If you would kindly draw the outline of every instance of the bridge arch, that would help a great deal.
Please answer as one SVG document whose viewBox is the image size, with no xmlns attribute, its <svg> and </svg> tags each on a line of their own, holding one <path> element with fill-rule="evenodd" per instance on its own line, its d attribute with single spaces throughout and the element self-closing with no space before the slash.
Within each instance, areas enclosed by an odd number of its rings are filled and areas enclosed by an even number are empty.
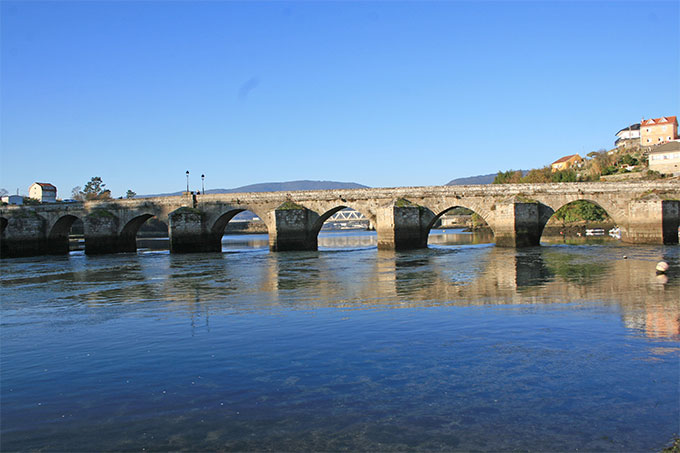
<svg viewBox="0 0 680 453">
<path fill-rule="evenodd" d="M 47 236 L 47 244 L 50 254 L 68 254 L 70 250 L 69 237 L 73 224 L 78 221 L 82 221 L 81 217 L 71 214 L 65 214 L 67 215 L 60 216 L 49 228 Z"/>
<path fill-rule="evenodd" d="M 353 229 L 356 225 L 356 229 L 365 231 L 374 229 L 374 221 L 359 207 L 352 206 L 343 201 L 343 203 L 332 207 L 326 206 L 325 209 L 313 225 L 311 233 L 318 248 L 319 243 L 323 246 L 336 249 L 360 247 L 377 247 L 377 236 L 373 236 L 372 233 L 352 234 L 348 235 L 346 230 L 343 235 L 337 233 L 347 228 Z M 329 227 L 324 235 L 319 238 L 324 227 Z M 350 226 L 350 222 L 361 222 L 354 225 Z"/>
<path fill-rule="evenodd" d="M 133 213 L 132 217 L 124 223 L 118 234 L 119 251 L 124 252 L 137 252 L 137 236 L 140 230 L 146 222 L 153 218 L 157 218 L 157 216 L 149 212 L 141 213 Z"/>
<path fill-rule="evenodd" d="M 127 221 L 122 228 L 119 234 L 121 238 L 133 239 L 136 238 L 137 233 L 143 224 L 149 219 L 154 217 L 154 214 L 145 213 L 136 216 Z"/>
<path fill-rule="evenodd" d="M 78 220 L 83 220 L 79 217 L 71 214 L 65 214 L 67 215 L 60 216 L 51 226 L 48 232 L 48 239 L 55 239 L 64 237 L 68 237 L 70 230 L 74 223 Z"/>
<path fill-rule="evenodd" d="M 8 255 L 7 250 L 5 237 L 5 233 L 8 223 L 8 219 L 4 217 L 0 217 L 0 259 Z"/>
<path fill-rule="evenodd" d="M 473 213 L 473 215 L 477 215 L 486 227 L 488 227 L 493 236 L 495 232 L 489 220 L 489 213 L 482 207 L 474 203 L 460 203 L 454 203 L 447 205 L 436 207 L 433 211 L 434 216 L 427 226 L 426 234 L 429 236 L 429 234 L 436 223 L 445 215 L 455 209 L 462 208 Z"/>
<path fill-rule="evenodd" d="M 239 208 L 230 210 L 218 216 L 210 228 L 211 233 L 217 235 L 221 238 L 224 233 L 226 227 L 229 222 L 237 215 L 248 210 L 244 208 Z"/>
<path fill-rule="evenodd" d="M 581 220 L 595 222 L 604 222 L 608 220 L 617 225 L 616 218 L 603 206 L 595 199 L 587 198 L 583 197 L 564 202 L 553 207 L 545 205 L 542 206 L 539 219 L 541 236 L 545 233 L 545 228 L 551 220 L 559 221 L 558 215 L 562 214 L 564 221 L 570 221 L 568 222 Z M 575 211 L 571 213 L 564 209 L 572 206 Z M 609 209 L 615 209 L 611 204 Z"/>
<path fill-rule="evenodd" d="M 366 206 L 358 206 L 343 199 L 333 200 L 313 200 L 306 202 L 299 202 L 288 199 L 273 210 L 270 215 L 269 236 L 270 250 L 275 251 L 304 250 L 318 250 L 318 236 L 325 222 L 333 215 L 345 209 L 350 208 L 360 213 L 375 224 L 375 218 Z"/>
<path fill-rule="evenodd" d="M 218 213 L 217 216 L 213 216 L 213 220 L 208 220 L 208 227 L 210 234 L 216 237 L 221 241 L 222 237 L 232 221 L 237 222 L 235 219 L 239 214 L 246 213 L 250 213 L 262 222 L 266 229 L 266 231 L 262 232 L 268 234 L 271 226 L 266 215 L 263 215 L 262 211 L 258 209 L 253 209 L 247 206 L 235 208 L 229 208 L 224 212 Z"/>
<path fill-rule="evenodd" d="M 591 203 L 604 210 L 611 219 L 617 224 L 622 222 L 626 218 L 627 214 L 626 210 L 621 206 L 615 202 L 603 196 L 597 196 L 595 193 L 589 196 L 581 194 L 570 194 L 568 195 L 547 197 L 537 196 L 536 198 L 542 205 L 541 221 L 547 222 L 559 209 L 576 201 L 583 201 Z"/>
<path fill-rule="evenodd" d="M 351 206 L 350 204 L 341 204 L 326 209 L 314 222 L 311 229 L 310 234 L 318 240 L 318 236 L 325 222 L 337 213 L 342 211 L 346 209 L 350 209 L 357 212 L 361 214 L 371 223 L 371 218 L 366 212 L 362 212 L 362 208 L 360 207 Z"/>
</svg>

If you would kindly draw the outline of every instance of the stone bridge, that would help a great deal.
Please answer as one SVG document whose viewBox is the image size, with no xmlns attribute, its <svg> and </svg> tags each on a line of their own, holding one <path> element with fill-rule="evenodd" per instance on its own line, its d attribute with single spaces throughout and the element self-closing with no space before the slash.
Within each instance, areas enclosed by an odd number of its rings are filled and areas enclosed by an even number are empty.
<svg viewBox="0 0 680 453">
<path fill-rule="evenodd" d="M 452 208 L 461 207 L 470 209 L 482 217 L 493 231 L 497 245 L 515 247 L 538 245 L 545 224 L 560 207 L 577 200 L 586 200 L 601 206 L 621 229 L 623 242 L 633 243 L 677 244 L 680 219 L 680 185 L 676 180 L 620 183 L 577 183 L 447 186 L 198 195 L 49 204 L 34 206 L 5 206 L 0 208 L 0 254 L 4 257 L 69 253 L 68 233 L 75 219 L 83 220 L 86 253 L 93 254 L 136 251 L 136 233 L 143 223 L 153 217 L 168 224 L 171 252 L 219 252 L 225 226 L 236 214 L 248 210 L 260 217 L 268 228 L 270 250 L 317 250 L 317 236 L 324 222 L 335 213 L 347 207 L 359 211 L 375 225 L 380 249 L 426 248 L 429 231 L 439 217 Z"/>
</svg>

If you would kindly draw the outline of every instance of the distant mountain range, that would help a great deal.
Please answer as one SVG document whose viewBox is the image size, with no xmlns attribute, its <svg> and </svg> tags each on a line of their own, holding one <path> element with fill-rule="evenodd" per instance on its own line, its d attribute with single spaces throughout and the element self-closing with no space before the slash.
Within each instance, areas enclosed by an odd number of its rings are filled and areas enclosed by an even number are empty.
<svg viewBox="0 0 680 453">
<path fill-rule="evenodd" d="M 454 185 L 466 185 L 487 184 L 491 184 L 496 177 L 496 173 L 491 174 L 482 175 L 460 178 L 455 179 L 445 184 L 451 186 Z"/>
<path fill-rule="evenodd" d="M 492 173 L 494 174 L 481 175 L 469 177 L 459 178 L 452 180 L 445 185 L 472 185 L 481 184 L 479 185 L 487 184 L 491 184 L 494 180 L 498 173 Z M 529 170 L 520 170 L 525 177 Z"/>
<path fill-rule="evenodd" d="M 253 184 L 230 189 L 210 189 L 205 191 L 206 194 L 235 193 L 258 192 L 289 191 L 312 190 L 356 189 L 368 188 L 368 186 L 350 182 L 322 181 L 300 180 L 301 181 L 277 182 L 273 182 Z M 142 195 L 138 195 L 137 198 L 168 196 L 173 196 L 180 195 L 184 192 L 180 191 L 179 192 L 156 194 Z"/>
<path fill-rule="evenodd" d="M 300 181 L 276 182 L 272 182 L 253 184 L 230 189 L 212 189 L 206 190 L 206 194 L 235 193 L 258 192 L 289 191 L 316 190 L 355 189 L 369 188 L 369 186 L 351 182 L 324 181 L 298 180 Z M 450 186 L 459 185 L 491 184 L 496 176 L 496 172 L 492 174 L 480 175 L 455 179 L 445 184 Z M 182 191 L 157 194 L 139 195 L 135 198 L 140 198 L 182 195 Z M 522 174 L 526 174 L 525 170 Z"/>
</svg>

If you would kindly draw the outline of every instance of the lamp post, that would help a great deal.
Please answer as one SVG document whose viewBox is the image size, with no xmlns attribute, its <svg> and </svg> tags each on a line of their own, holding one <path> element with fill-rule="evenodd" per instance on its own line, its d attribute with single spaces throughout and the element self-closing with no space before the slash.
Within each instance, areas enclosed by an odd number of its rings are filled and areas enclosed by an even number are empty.
<svg viewBox="0 0 680 453">
<path fill-rule="evenodd" d="M 204 196 L 205 192 L 205 188 L 204 184 L 205 176 L 204 174 L 201 175 L 202 185 L 202 190 L 201 192 Z"/>
<path fill-rule="evenodd" d="M 186 172 L 187 186 L 186 192 L 189 193 L 189 171 L 187 170 Z"/>
</svg>

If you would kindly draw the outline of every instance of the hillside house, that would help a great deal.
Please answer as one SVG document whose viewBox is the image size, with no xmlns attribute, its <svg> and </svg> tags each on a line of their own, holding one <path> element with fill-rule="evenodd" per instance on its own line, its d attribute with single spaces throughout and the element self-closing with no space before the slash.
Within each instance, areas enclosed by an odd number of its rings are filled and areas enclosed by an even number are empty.
<svg viewBox="0 0 680 453">
<path fill-rule="evenodd" d="M 648 154 L 649 161 L 649 169 L 664 174 L 680 175 L 680 140 L 676 140 L 664 144 L 657 147 Z"/>
<path fill-rule="evenodd" d="M 553 172 L 562 171 L 570 168 L 576 165 L 582 161 L 582 158 L 577 154 L 569 155 L 561 158 L 551 164 L 551 171 Z"/>
<path fill-rule="evenodd" d="M 29 187 L 29 198 L 35 199 L 43 203 L 52 203 L 56 202 L 57 191 L 56 187 L 49 183 L 44 183 L 36 182 Z"/>
<path fill-rule="evenodd" d="M 644 147 L 649 147 L 664 143 L 678 139 L 678 124 L 676 116 L 671 116 L 665 117 L 644 120 L 644 118 L 640 124 L 640 144 Z"/>
<path fill-rule="evenodd" d="M 614 145 L 618 148 L 619 147 L 627 148 L 632 146 L 639 145 L 640 141 L 640 122 L 635 124 L 631 125 L 626 128 L 622 129 L 615 134 L 617 138 Z"/>
</svg>

